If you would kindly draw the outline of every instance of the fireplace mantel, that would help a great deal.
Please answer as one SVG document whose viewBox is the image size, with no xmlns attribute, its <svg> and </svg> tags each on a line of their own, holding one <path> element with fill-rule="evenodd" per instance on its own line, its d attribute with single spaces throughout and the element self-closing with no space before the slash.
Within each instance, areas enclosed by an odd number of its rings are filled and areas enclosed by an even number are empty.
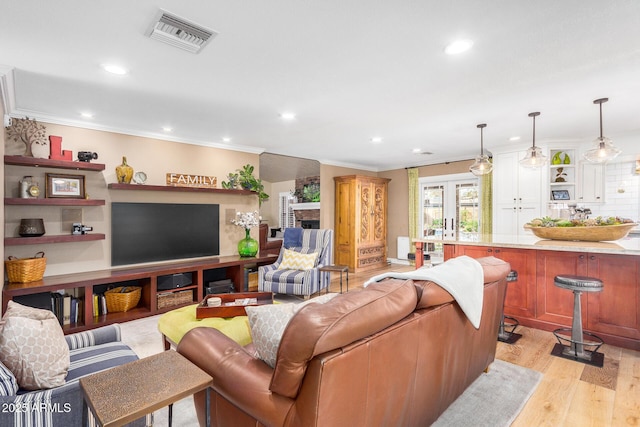
<svg viewBox="0 0 640 427">
<path fill-rule="evenodd" d="M 291 204 L 290 206 L 292 210 L 319 210 L 320 208 L 320 202 L 311 202 L 307 203 L 299 203 Z"/>
</svg>

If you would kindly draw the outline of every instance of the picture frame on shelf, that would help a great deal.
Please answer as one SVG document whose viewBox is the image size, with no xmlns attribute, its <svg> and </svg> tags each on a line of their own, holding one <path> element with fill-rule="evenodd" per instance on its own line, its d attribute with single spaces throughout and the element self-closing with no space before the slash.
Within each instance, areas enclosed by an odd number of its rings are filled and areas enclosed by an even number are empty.
<svg viewBox="0 0 640 427">
<path fill-rule="evenodd" d="M 552 200 L 556 200 L 565 201 L 570 200 L 569 190 L 552 190 Z"/>
<path fill-rule="evenodd" d="M 83 199 L 86 197 L 85 188 L 85 175 L 79 175 L 59 174 L 51 173 L 46 173 L 46 198 L 70 198 Z"/>
</svg>

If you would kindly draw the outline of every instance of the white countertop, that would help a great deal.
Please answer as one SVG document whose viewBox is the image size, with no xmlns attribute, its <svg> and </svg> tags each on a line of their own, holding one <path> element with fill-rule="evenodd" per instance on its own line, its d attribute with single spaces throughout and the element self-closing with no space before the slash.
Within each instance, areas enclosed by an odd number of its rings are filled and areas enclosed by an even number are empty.
<svg viewBox="0 0 640 427">
<path fill-rule="evenodd" d="M 626 237 L 615 241 L 599 242 L 571 241 L 553 240 L 541 239 L 531 234 L 523 236 L 503 235 L 494 235 L 487 238 L 464 237 L 439 239 L 431 238 L 413 239 L 413 242 L 441 242 L 447 244 L 474 245 L 479 246 L 489 246 L 510 248 L 531 249 L 562 251 L 617 254 L 632 255 L 640 255 L 640 236 L 634 234 L 630 234 Z"/>
</svg>

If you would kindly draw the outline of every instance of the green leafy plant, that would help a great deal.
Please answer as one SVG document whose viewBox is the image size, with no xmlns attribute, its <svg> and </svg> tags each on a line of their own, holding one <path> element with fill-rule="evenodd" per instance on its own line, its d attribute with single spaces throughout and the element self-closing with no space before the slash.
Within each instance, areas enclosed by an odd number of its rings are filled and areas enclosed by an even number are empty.
<svg viewBox="0 0 640 427">
<path fill-rule="evenodd" d="M 222 188 L 227 189 L 236 189 L 239 183 L 239 174 L 237 173 L 229 173 L 227 177 L 228 181 L 222 181 L 221 186 L 222 184 Z"/>
<path fill-rule="evenodd" d="M 304 202 L 320 202 L 320 185 L 315 183 L 304 186 L 303 191 L 303 198 L 302 198 Z"/>
<path fill-rule="evenodd" d="M 238 180 L 239 185 L 244 189 L 256 192 L 258 195 L 260 204 L 265 200 L 269 199 L 269 195 L 264 191 L 264 185 L 261 180 L 253 175 L 254 169 L 253 165 L 248 164 L 237 170 Z"/>
</svg>

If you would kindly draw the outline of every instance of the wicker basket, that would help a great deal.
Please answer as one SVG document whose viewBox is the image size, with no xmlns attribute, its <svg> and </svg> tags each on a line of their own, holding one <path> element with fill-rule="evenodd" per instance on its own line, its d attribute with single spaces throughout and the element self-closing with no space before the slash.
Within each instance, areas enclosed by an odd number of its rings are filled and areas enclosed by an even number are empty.
<svg viewBox="0 0 640 427">
<path fill-rule="evenodd" d="M 168 293 L 162 293 L 157 295 L 157 308 L 160 309 L 194 302 L 193 301 L 193 290 L 183 290 L 185 291 L 180 291 Z"/>
<path fill-rule="evenodd" d="M 5 261 L 5 269 L 9 282 L 13 282 L 22 283 L 42 280 L 46 266 L 46 259 L 44 256 L 44 252 L 39 252 L 32 258 L 18 259 L 12 256 L 9 256 L 7 261 Z"/>
<path fill-rule="evenodd" d="M 141 287 L 131 286 L 119 287 L 108 290 L 104 293 L 108 312 L 125 312 L 137 306 L 141 296 Z"/>
</svg>

